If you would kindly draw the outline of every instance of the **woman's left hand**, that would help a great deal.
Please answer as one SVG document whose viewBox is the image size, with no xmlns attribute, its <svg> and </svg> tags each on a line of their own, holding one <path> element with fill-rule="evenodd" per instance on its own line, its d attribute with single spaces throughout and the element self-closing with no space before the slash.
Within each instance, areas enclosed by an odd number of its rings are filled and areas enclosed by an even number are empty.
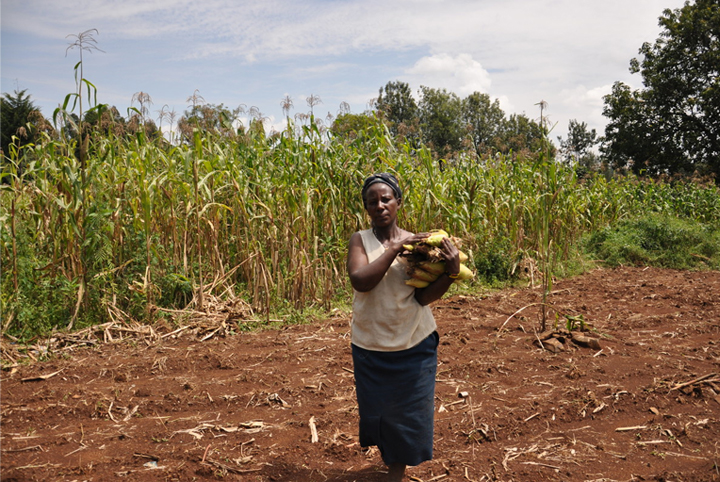
<svg viewBox="0 0 720 482">
<path fill-rule="evenodd" d="M 422 305 L 427 305 L 441 298 L 452 284 L 455 279 L 448 276 L 441 276 L 428 286 L 424 288 L 415 289 L 415 299 Z M 460 253 L 449 238 L 443 238 L 440 245 L 441 252 L 445 261 L 446 275 L 457 275 L 460 271 Z"/>
<path fill-rule="evenodd" d="M 440 247 L 446 264 L 446 273 L 454 275 L 460 273 L 460 257 L 459 250 L 455 247 L 450 238 L 447 237 L 442 239 Z"/>
</svg>

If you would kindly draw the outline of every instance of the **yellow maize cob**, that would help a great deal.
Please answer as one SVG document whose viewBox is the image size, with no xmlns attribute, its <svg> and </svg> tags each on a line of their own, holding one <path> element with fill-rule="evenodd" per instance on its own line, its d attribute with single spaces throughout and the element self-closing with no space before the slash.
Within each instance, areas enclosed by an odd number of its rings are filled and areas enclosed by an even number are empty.
<svg viewBox="0 0 720 482">
<path fill-rule="evenodd" d="M 462 264 L 460 266 L 460 271 L 457 279 L 464 280 L 470 279 L 474 277 L 474 274 L 466 265 Z"/>
<path fill-rule="evenodd" d="M 433 282 L 440 276 L 423 270 L 418 268 L 411 268 L 408 274 L 413 278 L 429 282 Z"/>
<path fill-rule="evenodd" d="M 445 261 L 438 261 L 434 262 L 430 261 L 422 261 L 417 264 L 421 268 L 432 273 L 442 274 L 445 270 Z M 465 263 L 469 259 L 467 254 L 460 251 L 460 263 Z"/>
<path fill-rule="evenodd" d="M 442 239 L 448 237 L 447 233 L 443 232 L 439 232 L 432 234 L 424 240 L 422 241 L 425 243 L 431 246 L 437 247 L 441 245 Z"/>
<path fill-rule="evenodd" d="M 413 278 L 411 278 L 405 281 L 406 285 L 414 286 L 416 288 L 423 288 L 427 287 L 430 283 L 427 281 L 425 281 Z"/>
<path fill-rule="evenodd" d="M 445 272 L 446 269 L 445 262 L 440 261 L 438 262 L 422 261 L 416 265 L 422 270 L 434 274 L 438 276 Z"/>
</svg>

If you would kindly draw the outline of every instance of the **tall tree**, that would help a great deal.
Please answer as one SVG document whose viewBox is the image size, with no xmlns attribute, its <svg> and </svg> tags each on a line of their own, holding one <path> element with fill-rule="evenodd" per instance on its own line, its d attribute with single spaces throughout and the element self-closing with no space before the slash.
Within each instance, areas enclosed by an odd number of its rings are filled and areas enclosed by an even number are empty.
<svg viewBox="0 0 720 482">
<path fill-rule="evenodd" d="M 578 163 L 582 157 L 589 153 L 593 146 L 597 145 L 597 133 L 595 129 L 588 130 L 588 125 L 584 122 L 580 122 L 575 119 L 571 119 L 568 124 L 568 131 L 566 140 L 559 136 L 557 137 L 560 144 L 560 155 L 566 160 L 572 163 Z"/>
<path fill-rule="evenodd" d="M 605 97 L 604 115 L 609 118 L 602 150 L 615 167 L 628 165 L 636 172 L 646 171 L 651 174 L 700 172 L 715 174 L 716 182 L 720 183 L 720 3 L 716 0 L 687 1 L 681 9 L 665 10 L 659 20 L 661 34 L 654 44 L 646 43 L 640 48 L 641 60 L 631 59 L 630 72 L 641 75 L 644 88 L 634 91 L 620 81 L 615 84 L 611 94 Z"/>
<path fill-rule="evenodd" d="M 511 151 L 516 153 L 524 151 L 527 152 L 541 152 L 544 148 L 547 135 L 545 128 L 523 114 L 512 114 L 503 124 L 500 144 L 499 142 L 500 152 L 507 153 Z"/>
<path fill-rule="evenodd" d="M 491 153 L 498 150 L 499 138 L 505 118 L 505 114 L 501 108 L 497 99 L 491 103 L 489 95 L 479 92 L 475 92 L 462 100 L 462 120 L 471 139 L 476 152 L 478 156 Z"/>
<path fill-rule="evenodd" d="M 590 171 L 597 170 L 599 161 L 597 154 L 591 150 L 598 142 L 597 137 L 597 133 L 595 129 L 588 130 L 588 125 L 584 122 L 579 122 L 574 119 L 570 119 L 568 126 L 568 132 L 566 140 L 559 136 L 557 138 L 560 144 L 559 157 L 574 166 L 579 176 L 583 177 Z"/>
<path fill-rule="evenodd" d="M 423 134 L 423 140 L 441 157 L 460 150 L 464 134 L 461 120 L 462 114 L 462 103 L 460 98 L 455 94 L 444 89 L 436 89 L 421 85 L 420 116 L 420 124 Z"/>
<path fill-rule="evenodd" d="M 379 93 L 375 107 L 389 124 L 389 130 L 395 136 L 399 135 L 412 136 L 412 134 L 418 134 L 417 130 L 417 121 L 419 114 L 418 106 L 412 95 L 412 92 L 408 84 L 400 81 L 390 82 L 379 89 Z"/>
</svg>

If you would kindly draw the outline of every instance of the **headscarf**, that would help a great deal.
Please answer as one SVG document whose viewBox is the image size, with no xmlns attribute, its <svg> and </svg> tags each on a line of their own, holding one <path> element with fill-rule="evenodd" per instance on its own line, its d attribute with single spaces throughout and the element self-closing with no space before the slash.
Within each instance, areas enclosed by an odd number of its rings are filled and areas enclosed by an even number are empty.
<svg viewBox="0 0 720 482">
<path fill-rule="evenodd" d="M 380 173 L 378 174 L 374 174 L 365 179 L 361 195 L 365 205 L 367 192 L 370 186 L 379 182 L 386 184 L 393 190 L 396 199 L 401 200 L 402 198 L 402 191 L 396 178 L 392 174 L 386 173 Z"/>
</svg>

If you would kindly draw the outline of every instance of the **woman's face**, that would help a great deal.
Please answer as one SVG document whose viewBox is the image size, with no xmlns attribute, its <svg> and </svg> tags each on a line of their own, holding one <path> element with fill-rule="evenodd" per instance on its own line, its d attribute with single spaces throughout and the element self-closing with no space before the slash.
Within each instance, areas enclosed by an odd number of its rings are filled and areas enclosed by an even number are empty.
<svg viewBox="0 0 720 482">
<path fill-rule="evenodd" d="M 397 212 L 400 202 L 396 197 L 391 187 L 386 184 L 381 182 L 377 182 L 369 187 L 366 196 L 366 210 L 372 221 L 373 226 L 378 227 L 386 227 L 392 224 L 397 219 Z"/>
</svg>

